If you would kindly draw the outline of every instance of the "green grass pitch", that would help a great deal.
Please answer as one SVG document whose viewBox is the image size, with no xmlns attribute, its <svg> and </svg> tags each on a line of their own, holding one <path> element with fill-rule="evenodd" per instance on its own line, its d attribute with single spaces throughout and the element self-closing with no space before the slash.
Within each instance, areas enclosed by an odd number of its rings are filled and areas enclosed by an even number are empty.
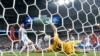
<svg viewBox="0 0 100 56">
<path fill-rule="evenodd" d="M 29 53 L 29 56 L 42 56 L 42 53 Z M 44 56 L 55 56 L 55 53 L 51 52 L 47 53 L 44 53 Z M 14 56 L 14 54 L 10 53 L 4 53 L 3 56 Z M 84 56 L 95 56 L 93 52 L 89 52 L 91 53 L 88 53 Z M 63 53 L 57 53 L 57 56 L 68 56 Z M 25 53 L 23 53 L 20 55 L 18 53 L 17 51 L 16 54 L 18 54 L 18 55 L 19 56 L 27 56 L 27 54 Z M 96 56 L 100 56 L 100 51 L 98 51 L 97 53 L 96 51 Z M 85 54 L 82 53 L 80 54 L 76 54 L 79 56 L 83 56 Z M 74 54 L 72 55 L 70 56 L 77 56 Z"/>
</svg>

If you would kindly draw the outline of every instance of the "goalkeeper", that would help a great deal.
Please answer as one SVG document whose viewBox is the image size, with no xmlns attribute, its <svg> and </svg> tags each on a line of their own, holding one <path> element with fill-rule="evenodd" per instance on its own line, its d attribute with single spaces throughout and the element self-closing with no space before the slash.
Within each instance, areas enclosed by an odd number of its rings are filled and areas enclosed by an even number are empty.
<svg viewBox="0 0 100 56">
<path fill-rule="evenodd" d="M 80 40 L 76 40 L 64 42 L 60 40 L 58 35 L 56 26 L 52 23 L 48 22 L 46 23 L 50 24 L 53 29 L 54 33 L 54 36 L 52 40 L 51 38 L 50 45 L 47 49 L 43 50 L 46 52 L 53 51 L 58 52 L 59 51 L 63 51 L 67 54 L 71 54 L 75 52 L 76 53 L 81 53 L 83 51 L 79 49 L 77 49 L 77 50 L 73 48 L 74 46 L 75 45 L 81 42 Z"/>
</svg>

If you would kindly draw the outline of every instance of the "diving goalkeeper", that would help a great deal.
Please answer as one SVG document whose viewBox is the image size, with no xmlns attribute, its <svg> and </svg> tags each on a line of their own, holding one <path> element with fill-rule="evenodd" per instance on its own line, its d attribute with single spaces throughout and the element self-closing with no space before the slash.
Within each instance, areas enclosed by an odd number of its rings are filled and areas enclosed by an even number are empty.
<svg viewBox="0 0 100 56">
<path fill-rule="evenodd" d="M 66 41 L 61 41 L 58 35 L 56 26 L 52 23 L 48 22 L 48 24 L 50 24 L 54 32 L 54 36 L 51 40 L 50 42 L 50 46 L 46 49 L 44 50 L 45 52 L 54 51 L 56 52 L 63 51 L 67 54 L 71 54 L 75 52 L 78 53 L 84 52 L 83 51 L 78 49 L 78 50 L 74 48 L 74 44 L 75 45 L 82 42 L 80 41 L 82 40 L 76 40 L 70 41 L 64 42 Z"/>
</svg>

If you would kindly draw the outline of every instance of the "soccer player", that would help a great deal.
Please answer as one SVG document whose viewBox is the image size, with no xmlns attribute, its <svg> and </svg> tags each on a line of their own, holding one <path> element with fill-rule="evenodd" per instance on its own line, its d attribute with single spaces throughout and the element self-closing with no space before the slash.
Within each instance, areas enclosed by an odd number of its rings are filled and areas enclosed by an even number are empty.
<svg viewBox="0 0 100 56">
<path fill-rule="evenodd" d="M 12 42 L 11 49 L 12 53 L 13 51 L 13 49 L 15 45 L 16 40 L 15 42 L 16 39 L 15 34 L 15 30 L 14 25 L 11 25 L 9 29 L 9 33 L 10 31 L 9 36 L 11 37 L 9 37 Z"/>
<path fill-rule="evenodd" d="M 56 26 L 52 23 L 50 23 L 52 28 L 53 28 L 54 34 L 54 36 L 51 40 L 50 46 L 46 49 L 43 51 L 49 52 L 47 51 L 52 51 L 52 50 L 56 52 L 61 51 L 63 51 L 67 54 L 71 54 L 75 52 L 83 52 L 80 50 L 76 50 L 74 49 L 74 45 L 75 45 L 81 42 L 82 41 L 77 40 L 69 41 L 65 42 L 60 40 L 58 35 Z"/>
<path fill-rule="evenodd" d="M 33 43 L 28 37 L 27 34 L 27 32 L 24 27 L 24 23 L 21 23 L 20 25 L 20 29 L 19 29 L 21 41 L 23 42 L 23 46 L 19 53 L 21 53 L 27 48 L 28 48 L 29 45 L 31 45 L 33 50 L 36 51 L 35 45 Z"/>
<path fill-rule="evenodd" d="M 91 42 L 93 45 L 93 47 L 97 47 L 96 46 L 98 42 L 97 37 L 95 34 L 95 33 L 91 33 L 90 36 Z"/>
<path fill-rule="evenodd" d="M 86 50 L 85 51 L 86 53 L 90 51 L 90 38 L 88 37 L 85 38 L 85 42 L 86 46 L 85 44 Z"/>
</svg>

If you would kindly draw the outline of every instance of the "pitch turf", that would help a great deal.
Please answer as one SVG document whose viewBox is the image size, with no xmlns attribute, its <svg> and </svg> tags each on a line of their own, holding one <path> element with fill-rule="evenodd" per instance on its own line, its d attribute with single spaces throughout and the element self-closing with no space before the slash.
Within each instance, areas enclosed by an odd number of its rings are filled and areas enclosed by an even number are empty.
<svg viewBox="0 0 100 56">
<path fill-rule="evenodd" d="M 42 56 L 42 53 L 29 53 L 29 56 Z M 56 55 L 52 52 L 48 52 L 50 53 L 44 53 L 44 56 L 54 56 Z M 2 56 L 14 56 L 14 54 L 10 53 L 4 53 L 4 55 Z M 84 56 L 95 56 L 93 52 L 89 52 L 91 53 L 86 53 L 88 54 Z M 57 56 L 68 56 L 62 53 L 57 53 Z M 96 51 L 96 56 L 100 56 L 100 51 L 98 51 L 97 53 Z M 27 54 L 25 53 L 20 54 L 22 55 L 17 55 L 20 56 L 27 56 Z M 79 56 L 83 56 L 83 53 L 79 54 L 77 55 Z M 70 55 L 72 56 L 76 56 L 75 53 L 74 55 Z M 18 52 L 15 53 L 18 54 Z"/>
</svg>

